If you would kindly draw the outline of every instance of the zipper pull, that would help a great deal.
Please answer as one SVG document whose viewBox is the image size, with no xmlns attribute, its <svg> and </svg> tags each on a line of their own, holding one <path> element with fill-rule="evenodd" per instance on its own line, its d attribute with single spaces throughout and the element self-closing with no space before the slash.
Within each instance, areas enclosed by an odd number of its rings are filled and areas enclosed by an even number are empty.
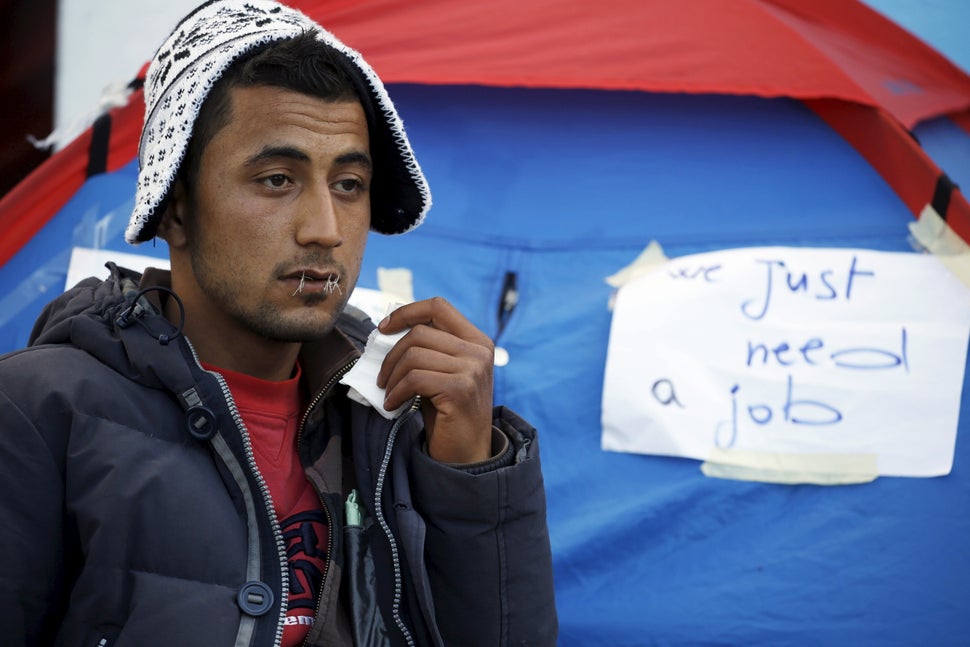
<svg viewBox="0 0 970 647">
<path fill-rule="evenodd" d="M 517 287 L 517 276 L 515 272 L 508 271 L 505 275 L 499 304 L 497 337 L 502 333 L 519 301 L 519 293 Z"/>
</svg>

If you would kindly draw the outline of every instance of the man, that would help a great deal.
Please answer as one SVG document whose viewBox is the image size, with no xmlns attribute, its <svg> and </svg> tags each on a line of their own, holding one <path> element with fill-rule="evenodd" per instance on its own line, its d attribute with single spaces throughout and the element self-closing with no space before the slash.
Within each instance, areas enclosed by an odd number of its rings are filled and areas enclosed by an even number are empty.
<svg viewBox="0 0 970 647">
<path fill-rule="evenodd" d="M 170 248 L 171 274 L 151 269 L 142 276 L 113 266 L 108 281 L 87 280 L 50 304 L 35 327 L 30 347 L 0 360 L 0 634 L 4 645 L 429 645 L 554 644 L 556 635 L 550 553 L 535 431 L 513 413 L 491 403 L 492 342 L 446 302 L 436 299 L 404 305 L 379 324 L 380 333 L 402 336 L 381 363 L 376 380 L 386 398 L 375 407 L 405 412 L 388 419 L 340 382 L 358 359 L 373 324 L 346 303 L 358 276 L 368 230 L 401 234 L 421 224 L 431 199 L 399 118 L 378 77 L 360 56 L 294 9 L 262 0 L 217 0 L 202 5 L 179 24 L 155 55 L 146 78 L 146 115 L 139 154 L 140 174 L 128 238 L 133 243 L 163 237 Z"/>
</svg>

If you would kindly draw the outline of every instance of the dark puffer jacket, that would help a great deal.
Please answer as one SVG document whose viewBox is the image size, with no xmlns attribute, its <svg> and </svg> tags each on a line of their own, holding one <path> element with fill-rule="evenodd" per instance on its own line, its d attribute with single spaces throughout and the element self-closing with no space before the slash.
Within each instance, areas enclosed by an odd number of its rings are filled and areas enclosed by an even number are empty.
<svg viewBox="0 0 970 647">
<path fill-rule="evenodd" d="M 88 280 L 51 303 L 38 322 L 31 347 L 0 358 L 0 641 L 3 645 L 130 646 L 235 646 L 279 644 L 283 626 L 288 576 L 286 549 L 264 482 L 255 465 L 248 438 L 222 377 L 201 369 L 190 343 L 139 293 L 139 275 L 112 267 L 112 277 L 104 282 Z M 538 645 L 555 643 L 556 621 L 542 479 L 534 430 L 507 409 L 496 408 L 494 425 L 513 441 L 514 464 L 476 475 L 437 463 L 424 453 L 421 417 L 414 409 L 393 422 L 350 400 L 337 380 L 357 359 L 368 325 L 346 313 L 329 339 L 304 348 L 301 361 L 313 399 L 299 434 L 299 451 L 308 476 L 320 493 L 331 528 L 330 560 L 320 594 L 318 615 L 307 644 L 373 644 Z M 344 501 L 355 487 L 366 511 L 360 525 L 345 524 Z"/>
</svg>

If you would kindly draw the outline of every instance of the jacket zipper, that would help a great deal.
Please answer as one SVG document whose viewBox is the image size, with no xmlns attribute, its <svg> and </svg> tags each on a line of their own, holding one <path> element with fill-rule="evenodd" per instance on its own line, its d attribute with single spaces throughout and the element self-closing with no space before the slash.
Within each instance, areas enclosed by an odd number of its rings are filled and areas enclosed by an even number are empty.
<svg viewBox="0 0 970 647">
<path fill-rule="evenodd" d="M 416 643 L 400 615 L 400 605 L 403 588 L 403 580 L 399 555 L 396 540 L 384 516 L 381 501 L 384 483 L 391 456 L 391 452 L 398 432 L 403 424 L 420 407 L 420 397 L 415 397 L 408 410 L 396 419 L 389 433 L 379 471 L 375 493 L 374 509 L 377 520 L 389 542 L 394 573 L 394 597 L 392 607 L 392 618 L 404 637 L 409 647 L 414 647 Z M 334 375 L 318 393 L 306 410 L 298 430 L 298 444 L 301 438 L 309 414 L 326 395 L 337 381 L 356 364 L 359 358 L 355 358 Z M 321 496 L 321 502 L 328 518 L 328 563 L 332 556 L 333 534 L 334 530 L 329 510 Z M 321 583 L 321 590 L 317 592 L 317 601 L 314 617 L 318 617 L 322 603 L 322 593 L 323 583 Z M 329 564 L 324 579 L 329 575 Z"/>
<path fill-rule="evenodd" d="M 416 412 L 420 405 L 420 396 L 416 396 L 408 410 L 395 420 L 387 439 L 384 455 L 379 469 L 375 493 L 374 509 L 377 520 L 389 542 L 394 572 L 394 594 L 392 606 L 392 618 L 404 637 L 409 647 L 415 647 L 414 639 L 400 615 L 400 606 L 403 588 L 403 581 L 399 554 L 396 540 L 384 515 L 381 503 L 383 488 L 393 449 L 397 434 L 404 423 L 408 419 Z"/>
<path fill-rule="evenodd" d="M 186 339 L 187 344 L 199 368 L 204 371 L 213 375 L 217 380 L 222 391 L 224 400 L 228 407 L 242 439 L 250 473 L 257 482 L 273 533 L 280 561 L 281 595 L 288 595 L 289 587 L 289 575 L 285 544 L 267 483 L 257 466 L 248 431 L 243 422 L 227 384 L 222 375 L 203 368 L 193 345 Z M 256 532 L 252 533 L 256 564 L 253 563 L 254 555 L 250 555 L 247 573 L 249 580 L 261 579 L 260 567 L 261 553 L 258 526 Z M 274 647 L 280 647 L 287 608 L 286 602 L 281 598 Z M 232 466 L 227 464 L 230 458 L 237 466 L 242 467 L 231 452 L 221 434 L 217 434 L 222 443 L 223 448 L 215 448 L 232 473 Z"/>
<path fill-rule="evenodd" d="M 519 301 L 520 295 L 517 285 L 517 274 L 512 271 L 507 271 L 504 277 L 503 284 L 500 297 L 498 310 L 496 339 L 501 336 L 507 325 Z"/>
<path fill-rule="evenodd" d="M 326 517 L 328 531 L 327 562 L 325 566 L 325 572 L 319 589 L 316 593 L 316 602 L 314 614 L 314 618 L 318 618 L 322 605 L 322 595 L 325 582 L 330 575 L 330 565 L 333 555 L 334 534 L 335 530 L 332 515 L 328 506 L 319 492 L 316 492 Z M 352 360 L 333 375 L 323 388 L 319 390 L 305 411 L 297 431 L 297 447 L 300 446 L 305 425 L 311 411 L 323 400 L 339 379 L 343 377 L 358 361 L 359 357 Z M 302 643 L 304 646 L 308 644 L 309 632 Z"/>
<path fill-rule="evenodd" d="M 416 396 L 406 412 L 395 420 L 389 433 L 378 474 L 374 504 L 375 515 L 379 524 L 388 540 L 391 553 L 394 576 L 394 596 L 392 606 L 392 618 L 404 637 L 408 647 L 415 647 L 416 643 L 410 631 L 400 615 L 400 605 L 403 592 L 403 577 L 397 543 L 383 513 L 381 502 L 383 487 L 397 433 L 403 425 L 420 407 L 420 396 Z M 298 446 L 310 413 L 327 394 L 336 382 L 358 362 L 359 358 L 355 358 L 332 376 L 325 386 L 319 391 L 308 406 L 300 423 L 297 438 Z M 324 579 L 329 576 L 329 562 L 332 558 L 333 534 L 334 529 L 329 509 L 318 493 L 328 521 L 328 566 Z M 323 582 L 318 593 L 314 617 L 318 617 L 322 603 Z M 307 637 L 302 644 L 307 644 Z"/>
</svg>

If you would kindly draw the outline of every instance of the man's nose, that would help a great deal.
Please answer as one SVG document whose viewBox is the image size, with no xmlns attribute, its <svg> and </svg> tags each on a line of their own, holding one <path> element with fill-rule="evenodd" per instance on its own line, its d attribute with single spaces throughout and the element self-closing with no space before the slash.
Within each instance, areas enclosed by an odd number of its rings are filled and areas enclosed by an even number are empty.
<svg viewBox="0 0 970 647">
<path fill-rule="evenodd" d="M 305 193 L 301 202 L 300 211 L 296 228 L 296 240 L 301 245 L 319 245 L 325 247 L 336 247 L 342 244 L 342 240 L 334 198 L 327 185 L 323 185 Z"/>
</svg>

